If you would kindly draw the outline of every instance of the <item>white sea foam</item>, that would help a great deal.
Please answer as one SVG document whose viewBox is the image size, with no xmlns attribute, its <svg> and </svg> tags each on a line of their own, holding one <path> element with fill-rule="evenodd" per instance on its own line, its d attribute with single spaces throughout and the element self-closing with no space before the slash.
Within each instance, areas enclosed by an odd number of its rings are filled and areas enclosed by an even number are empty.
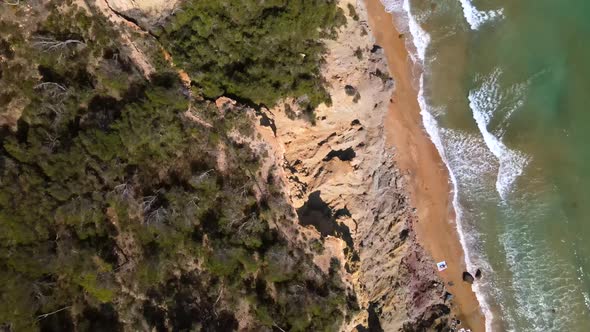
<svg viewBox="0 0 590 332">
<path fill-rule="evenodd" d="M 431 39 L 430 35 L 423 29 L 421 27 L 415 16 L 412 14 L 409 0 L 404 0 L 403 8 L 408 14 L 408 18 L 409 30 L 412 36 L 412 39 L 417 52 L 418 58 L 423 65 L 425 57 L 427 47 L 430 43 Z"/>
<path fill-rule="evenodd" d="M 400 32 L 409 32 L 412 37 L 411 39 L 412 45 L 411 45 L 415 50 L 416 54 L 410 53 L 413 61 L 423 65 L 424 62 L 426 51 L 431 40 L 430 36 L 421 26 L 417 18 L 412 11 L 410 0 L 382 0 L 382 4 L 384 5 L 386 11 L 395 15 L 396 15 L 396 26 Z"/>
<path fill-rule="evenodd" d="M 465 262 L 468 270 L 472 271 L 476 268 L 468 247 L 468 240 L 463 226 L 463 212 L 459 200 L 459 188 L 457 179 L 446 155 L 444 145 L 440 133 L 439 127 L 424 96 L 424 74 L 420 74 L 418 98 L 423 124 L 428 135 L 439 152 L 443 161 L 447 167 L 453 187 L 453 205 L 456 215 L 456 224 L 460 242 L 465 255 Z M 427 65 L 425 62 L 426 52 L 431 41 L 431 37 L 421 26 L 412 10 L 410 0 L 381 0 L 387 12 L 394 13 L 396 27 L 401 32 L 408 32 L 412 35 L 411 46 L 416 50 L 416 55 L 411 54 L 412 60 L 420 65 L 424 71 Z M 493 319 L 493 315 L 489 305 L 480 289 L 481 285 L 477 283 L 472 286 L 486 319 L 486 331 L 491 331 L 491 324 Z M 479 266 L 491 269 L 487 263 L 478 262 Z"/>
<path fill-rule="evenodd" d="M 566 331 L 579 330 L 571 323 L 582 321 L 581 316 L 586 315 L 588 301 L 583 270 L 577 269 L 568 261 L 560 257 L 558 253 L 571 243 L 567 242 L 557 246 L 551 239 L 540 237 L 537 231 L 537 221 L 550 215 L 558 223 L 562 224 L 566 223 L 567 217 L 562 211 L 557 211 L 547 198 L 553 193 L 548 192 L 521 192 L 522 197 L 511 199 L 511 204 L 507 212 L 512 218 L 505 219 L 506 223 L 498 239 L 506 256 L 506 262 L 511 272 L 511 277 L 509 283 L 516 305 L 504 316 L 510 316 L 513 324 L 513 330 L 542 331 Z M 574 261 L 580 261 L 577 252 L 573 249 Z M 547 315 L 554 310 L 558 310 L 558 315 Z M 525 222 L 529 220 L 535 222 Z"/>
<path fill-rule="evenodd" d="M 499 167 L 496 185 L 496 189 L 501 198 L 505 200 L 511 189 L 514 182 L 523 172 L 529 160 L 528 156 L 518 151 L 509 149 L 501 140 L 489 131 L 488 126 L 495 112 L 505 103 L 507 98 L 512 98 L 510 94 L 506 94 L 501 91 L 499 81 L 502 72 L 498 69 L 491 74 L 483 79 L 481 86 L 477 89 L 471 91 L 468 98 L 470 107 L 477 125 L 487 146 L 499 162 Z M 514 103 L 506 113 L 511 115 L 514 111 Z M 517 89 L 512 89 L 512 91 L 520 91 Z"/>
<path fill-rule="evenodd" d="M 443 161 L 447 167 L 453 188 L 453 208 L 455 209 L 457 230 L 462 248 L 465 254 L 465 260 L 466 266 L 469 271 L 474 271 L 476 267 L 472 260 L 472 256 L 467 244 L 466 231 L 464 230 L 463 217 L 463 211 L 459 199 L 459 188 L 457 178 L 450 164 L 442 141 L 438 124 L 436 120 L 432 115 L 429 110 L 428 104 L 424 96 L 424 76 L 420 76 L 420 86 L 418 95 L 418 99 L 421 110 L 420 112 L 426 132 L 437 149 Z M 486 324 L 486 331 L 491 331 L 491 324 L 493 319 L 493 315 L 489 305 L 482 293 L 479 283 L 475 283 L 472 287 L 475 293 L 485 318 Z"/>
<path fill-rule="evenodd" d="M 480 26 L 489 21 L 500 19 L 504 17 L 504 12 L 503 8 L 495 10 L 483 11 L 478 10 L 474 5 L 471 0 L 459 0 L 462 6 L 465 19 L 466 19 L 472 30 L 477 30 Z"/>
</svg>

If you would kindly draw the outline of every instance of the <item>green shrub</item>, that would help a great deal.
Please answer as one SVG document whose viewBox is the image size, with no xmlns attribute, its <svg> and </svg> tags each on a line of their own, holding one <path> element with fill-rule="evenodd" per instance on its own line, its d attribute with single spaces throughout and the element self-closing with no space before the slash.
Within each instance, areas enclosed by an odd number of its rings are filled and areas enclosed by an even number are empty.
<svg viewBox="0 0 590 332">
<path fill-rule="evenodd" d="M 289 96 L 307 98 L 309 108 L 330 100 L 322 84 L 320 65 L 324 47 L 320 39 L 335 35 L 335 29 L 346 21 L 333 0 L 279 0 L 267 1 L 249 0 L 243 1 L 193 0 L 186 3 L 183 8 L 164 29 L 159 39 L 171 50 L 177 65 L 187 70 L 192 79 L 202 90 L 205 96 L 214 98 L 224 94 L 271 107 L 281 98 Z"/>
</svg>

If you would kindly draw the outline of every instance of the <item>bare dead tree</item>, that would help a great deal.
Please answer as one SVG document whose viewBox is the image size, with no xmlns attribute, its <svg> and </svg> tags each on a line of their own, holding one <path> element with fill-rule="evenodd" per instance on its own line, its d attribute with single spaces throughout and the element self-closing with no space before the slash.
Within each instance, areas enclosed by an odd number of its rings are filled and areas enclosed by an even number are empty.
<svg viewBox="0 0 590 332">
<path fill-rule="evenodd" d="M 145 220 L 146 224 L 150 225 L 154 225 L 161 224 L 165 219 L 168 214 L 168 212 L 165 208 L 161 207 L 159 207 L 148 214 Z"/>
<path fill-rule="evenodd" d="M 21 1 L 20 0 L 16 0 L 12 2 L 11 1 L 3 0 L 2 3 L 8 5 L 17 6 L 21 4 Z"/>
<path fill-rule="evenodd" d="M 240 235 L 242 234 L 242 231 L 250 229 L 251 227 L 258 223 L 259 223 L 259 219 L 256 217 L 255 213 L 252 213 L 249 218 L 244 221 L 238 228 L 238 230 L 237 234 Z"/>
<path fill-rule="evenodd" d="M 56 127 L 61 121 L 65 112 L 65 107 L 64 102 L 69 94 L 69 89 L 65 86 L 59 83 L 53 82 L 43 82 L 38 84 L 33 88 L 37 91 L 40 91 L 44 97 L 42 108 L 49 113 L 55 115 L 51 126 Z"/>
<path fill-rule="evenodd" d="M 33 45 L 39 49 L 44 52 L 50 52 L 63 50 L 71 46 L 75 46 L 79 45 L 85 48 L 86 44 L 83 41 L 75 39 L 69 39 L 62 41 L 56 39 L 52 37 L 37 36 L 33 38 Z"/>
<path fill-rule="evenodd" d="M 200 201 L 200 197 L 198 195 L 194 195 L 192 196 L 191 196 L 187 203 L 188 205 L 196 208 L 197 206 L 198 208 L 198 204 Z"/>
<path fill-rule="evenodd" d="M 285 332 L 286 332 L 286 331 L 276 324 L 277 323 L 273 321 L 273 326 L 274 326 L 280 330 L 280 331 Z"/>
<path fill-rule="evenodd" d="M 133 191 L 131 185 L 128 183 L 123 183 L 114 187 L 113 192 L 117 193 L 119 195 L 125 200 L 133 198 Z"/>
<path fill-rule="evenodd" d="M 71 306 L 67 306 L 62 308 L 61 308 L 52 312 L 44 314 L 37 316 L 37 320 L 35 321 L 39 321 L 43 319 L 47 318 L 47 317 L 60 312 L 68 309 L 72 307 Z"/>
<path fill-rule="evenodd" d="M 215 171 L 214 169 L 210 169 L 206 171 L 197 176 L 194 176 L 191 181 L 193 185 L 197 185 L 209 178 L 210 174 L 211 173 Z"/>
<path fill-rule="evenodd" d="M 222 296 L 224 289 L 224 285 L 222 280 L 220 287 L 220 290 L 217 298 L 213 305 L 213 311 L 216 317 L 217 317 L 217 312 L 216 307 Z"/>
<path fill-rule="evenodd" d="M 38 89 L 45 89 L 49 87 L 52 87 L 62 91 L 66 91 L 67 90 L 66 87 L 58 83 L 54 82 L 43 82 L 39 84 L 38 84 L 33 88 Z"/>
<path fill-rule="evenodd" d="M 157 196 L 158 195 L 149 195 L 151 196 L 146 196 L 142 198 L 140 205 L 141 208 L 144 213 L 146 213 L 151 209 L 152 205 L 156 202 Z"/>
<path fill-rule="evenodd" d="M 39 84 L 38 84 L 33 88 L 36 90 L 40 90 L 47 94 L 47 96 L 54 98 L 61 98 L 66 94 L 67 94 L 68 89 L 63 85 L 58 83 L 52 82 L 43 82 Z"/>
<path fill-rule="evenodd" d="M 48 149 L 49 147 L 50 151 L 54 151 L 57 146 L 58 146 L 60 142 L 58 137 L 53 135 L 50 133 L 46 131 L 45 133 L 46 135 L 46 141 L 45 141 L 48 145 Z"/>
<path fill-rule="evenodd" d="M 122 248 L 116 243 L 115 244 L 115 248 L 123 257 L 125 261 L 117 266 L 114 270 L 115 271 L 117 271 L 124 267 L 124 266 L 130 262 L 130 260 L 128 256 Z"/>
<path fill-rule="evenodd" d="M 65 110 L 64 111 L 65 106 L 61 103 L 55 104 L 47 103 L 42 105 L 43 108 L 50 113 L 54 115 L 53 122 L 52 120 L 51 126 L 54 128 L 62 121 Z"/>
</svg>

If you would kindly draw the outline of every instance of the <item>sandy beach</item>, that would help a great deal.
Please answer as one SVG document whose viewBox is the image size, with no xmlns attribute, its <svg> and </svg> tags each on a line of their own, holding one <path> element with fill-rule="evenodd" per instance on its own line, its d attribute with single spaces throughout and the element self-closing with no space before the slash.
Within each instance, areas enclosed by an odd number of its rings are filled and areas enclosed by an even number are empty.
<svg viewBox="0 0 590 332">
<path fill-rule="evenodd" d="M 400 34 L 395 28 L 391 15 L 385 11 L 379 0 L 365 0 L 369 16 L 369 23 L 375 36 L 378 45 L 384 48 L 391 74 L 395 80 L 395 91 L 392 97 L 385 123 L 388 144 L 396 148 L 396 160 L 401 170 L 409 175 L 411 201 L 418 210 L 418 223 L 414 225 L 419 241 L 436 261 L 446 260 L 449 268 L 439 274 L 446 284 L 449 292 L 453 294 L 452 312 L 462 323 L 461 327 L 470 328 L 474 331 L 485 331 L 485 320 L 471 286 L 462 280 L 462 274 L 465 270 L 464 255 L 457 233 L 451 201 L 451 189 L 448 172 L 437 151 L 424 130 L 417 98 L 417 91 L 413 85 L 412 66 L 405 44 L 405 36 Z"/>
</svg>

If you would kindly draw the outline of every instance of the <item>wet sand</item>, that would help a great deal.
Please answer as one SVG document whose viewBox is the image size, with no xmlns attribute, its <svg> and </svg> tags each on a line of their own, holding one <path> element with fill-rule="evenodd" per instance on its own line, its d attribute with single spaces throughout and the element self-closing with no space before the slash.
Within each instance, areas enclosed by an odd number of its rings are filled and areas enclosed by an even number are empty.
<svg viewBox="0 0 590 332">
<path fill-rule="evenodd" d="M 451 308 L 452 312 L 462 323 L 461 327 L 470 328 L 475 332 L 485 331 L 485 320 L 470 284 L 463 282 L 462 274 L 465 269 L 464 255 L 457 233 L 451 201 L 451 189 L 448 172 L 435 147 L 424 130 L 417 97 L 417 89 L 413 86 L 412 65 L 405 44 L 405 36 L 400 36 L 393 23 L 391 14 L 386 13 L 379 0 L 365 0 L 369 16 L 369 23 L 379 46 L 383 47 L 388 61 L 390 73 L 394 78 L 396 86 L 385 122 L 388 143 L 396 149 L 396 160 L 400 169 L 408 174 L 412 201 L 418 212 L 418 221 L 414 226 L 419 242 L 431 255 L 436 262 L 444 260 L 448 263 L 448 269 L 442 272 L 437 272 L 446 283 L 448 291 L 454 295 Z"/>
</svg>

